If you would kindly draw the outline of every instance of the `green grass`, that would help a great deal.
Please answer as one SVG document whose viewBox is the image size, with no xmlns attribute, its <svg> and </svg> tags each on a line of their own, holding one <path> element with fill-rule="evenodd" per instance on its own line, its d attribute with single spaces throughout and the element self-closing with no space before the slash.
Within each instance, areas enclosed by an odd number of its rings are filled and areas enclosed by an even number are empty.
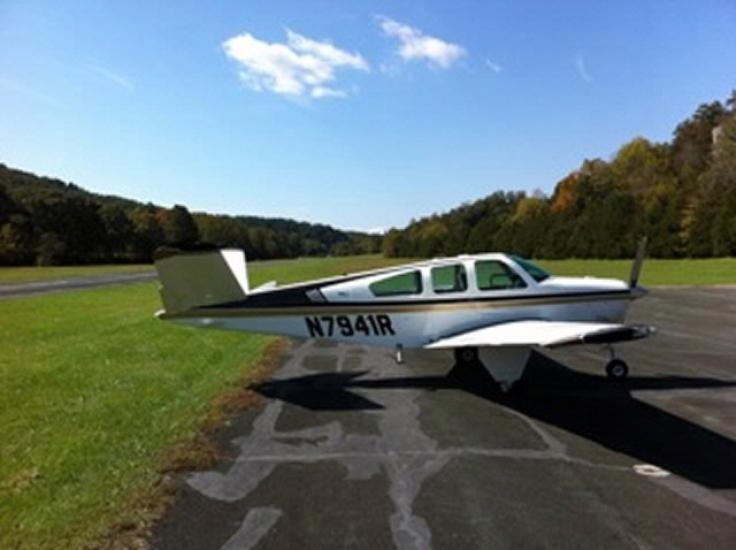
<svg viewBox="0 0 736 550">
<path fill-rule="evenodd" d="M 736 258 L 719 258 L 715 259 L 677 259 L 673 260 L 653 259 L 646 259 L 643 265 L 640 281 L 643 286 L 674 285 L 703 285 L 736 284 Z M 541 260 L 534 262 L 554 275 L 579 276 L 610 277 L 624 280 L 628 280 L 633 260 L 572 260 Z"/>
<path fill-rule="evenodd" d="M 203 331 L 168 325 L 154 319 L 151 314 L 159 307 L 155 284 L 144 284 L 0 302 L 0 443 L 0 547 L 79 547 L 102 536 L 107 528 L 127 513 L 133 522 L 136 511 L 124 509 L 130 499 L 155 484 L 156 460 L 162 448 L 193 435 L 213 398 L 259 357 L 270 339 L 258 336 Z"/>
<path fill-rule="evenodd" d="M 73 277 L 101 275 L 112 273 L 134 273 L 153 270 L 153 266 L 146 264 L 122 264 L 118 265 L 63 266 L 39 267 L 0 267 L 0 284 L 12 284 L 61 279 Z"/>
</svg>

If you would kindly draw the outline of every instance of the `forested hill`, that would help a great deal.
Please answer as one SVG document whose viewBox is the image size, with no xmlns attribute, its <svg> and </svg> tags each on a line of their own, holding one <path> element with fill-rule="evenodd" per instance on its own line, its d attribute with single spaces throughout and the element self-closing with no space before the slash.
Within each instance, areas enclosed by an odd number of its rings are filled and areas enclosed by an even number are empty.
<svg viewBox="0 0 736 550">
<path fill-rule="evenodd" d="M 611 160 L 585 160 L 580 168 L 558 182 L 550 198 L 538 193 L 531 196 L 517 192 L 497 192 L 485 198 L 444 213 L 414 221 L 403 230 L 391 230 L 384 238 L 384 253 L 389 256 L 437 256 L 486 251 L 511 251 L 524 256 L 547 258 L 573 257 L 618 258 L 632 256 L 638 237 L 648 235 L 650 254 L 657 257 L 696 257 L 736 255 L 736 94 L 735 90 L 725 104 L 718 101 L 699 106 L 692 116 L 678 125 L 670 142 L 654 143 L 639 137 L 622 146 Z"/>
<path fill-rule="evenodd" d="M 204 243 L 220 246 L 235 246 L 245 249 L 250 259 L 377 252 L 380 248 L 381 237 L 341 231 L 326 225 L 308 223 L 285 219 L 191 213 L 183 206 L 177 205 L 170 209 L 113 196 L 94 194 L 75 185 L 13 169 L 0 164 L 0 265 L 33 265 L 127 262 L 150 262 L 155 249 L 162 245 L 193 246 Z"/>
</svg>

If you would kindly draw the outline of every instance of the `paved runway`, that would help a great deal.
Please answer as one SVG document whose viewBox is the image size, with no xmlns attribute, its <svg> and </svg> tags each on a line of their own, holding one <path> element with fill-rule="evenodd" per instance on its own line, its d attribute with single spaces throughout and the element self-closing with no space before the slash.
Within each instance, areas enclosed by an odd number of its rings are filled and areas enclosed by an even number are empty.
<svg viewBox="0 0 736 550">
<path fill-rule="evenodd" d="M 618 347 L 633 371 L 626 382 L 610 382 L 602 376 L 606 355 L 588 347 L 532 357 L 519 394 L 501 396 L 482 377 L 452 372 L 448 356 L 409 351 L 404 365 L 396 365 L 387 350 L 297 342 L 281 368 L 257 390 L 266 397 L 264 406 L 241 415 L 221 437 L 231 456 L 213 470 L 182 475 L 182 495 L 156 528 L 151 542 L 155 548 L 510 548 L 514 547 L 685 548 L 736 548 L 736 289 L 673 289 L 656 291 L 633 306 L 631 320 L 659 325 L 660 335 Z"/>
<path fill-rule="evenodd" d="M 71 277 L 67 279 L 58 279 L 37 282 L 0 285 L 0 299 L 10 298 L 64 291 L 84 289 L 105 286 L 156 280 L 156 274 L 153 270 L 149 272 L 110 274 L 81 277 Z"/>
</svg>

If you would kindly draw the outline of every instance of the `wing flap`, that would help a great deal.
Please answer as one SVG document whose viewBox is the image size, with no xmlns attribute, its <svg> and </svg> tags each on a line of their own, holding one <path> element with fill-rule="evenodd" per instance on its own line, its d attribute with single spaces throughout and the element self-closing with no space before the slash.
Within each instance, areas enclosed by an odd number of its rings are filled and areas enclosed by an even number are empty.
<svg viewBox="0 0 736 550">
<path fill-rule="evenodd" d="M 468 331 L 460 334 L 438 340 L 426 346 L 425 349 L 446 349 L 464 347 L 525 346 L 559 347 L 567 345 L 590 343 L 611 343 L 642 338 L 652 333 L 654 328 L 642 325 L 630 325 L 606 323 L 574 322 L 534 320 L 525 320 L 502 323 Z"/>
</svg>

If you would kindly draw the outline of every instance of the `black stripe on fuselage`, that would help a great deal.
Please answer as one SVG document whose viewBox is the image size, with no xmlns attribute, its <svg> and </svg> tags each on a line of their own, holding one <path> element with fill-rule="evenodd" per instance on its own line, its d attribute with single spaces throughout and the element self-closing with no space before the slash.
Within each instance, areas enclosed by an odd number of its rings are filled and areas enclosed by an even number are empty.
<svg viewBox="0 0 736 550">
<path fill-rule="evenodd" d="M 309 299 L 304 288 L 295 288 L 276 291 L 253 294 L 242 300 L 220 304 L 205 306 L 196 309 L 275 309 L 298 307 L 308 307 L 316 310 L 323 309 L 345 309 L 407 307 L 423 308 L 429 306 L 451 304 L 463 304 L 499 302 L 514 302 L 523 303 L 529 301 L 549 300 L 551 302 L 562 300 L 588 299 L 599 298 L 604 299 L 608 297 L 618 299 L 630 297 L 631 293 L 628 289 L 623 290 L 551 293 L 496 296 L 479 296 L 451 298 L 402 300 L 341 301 L 337 302 L 324 301 L 316 302 Z M 319 290 L 318 285 L 306 290 Z"/>
</svg>

